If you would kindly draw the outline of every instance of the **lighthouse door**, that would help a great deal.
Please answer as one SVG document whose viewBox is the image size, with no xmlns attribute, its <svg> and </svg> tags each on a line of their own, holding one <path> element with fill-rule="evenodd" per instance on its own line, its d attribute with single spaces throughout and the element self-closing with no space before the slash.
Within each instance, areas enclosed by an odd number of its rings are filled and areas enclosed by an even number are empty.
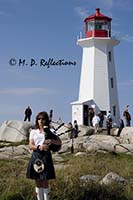
<svg viewBox="0 0 133 200">
<path fill-rule="evenodd" d="M 88 126 L 88 105 L 83 105 L 83 125 L 84 125 Z"/>
</svg>

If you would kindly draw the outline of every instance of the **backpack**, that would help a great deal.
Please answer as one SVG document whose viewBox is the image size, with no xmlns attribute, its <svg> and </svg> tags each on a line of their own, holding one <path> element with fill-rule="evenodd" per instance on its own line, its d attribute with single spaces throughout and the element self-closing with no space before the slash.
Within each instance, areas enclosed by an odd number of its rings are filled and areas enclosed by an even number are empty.
<svg viewBox="0 0 133 200">
<path fill-rule="evenodd" d="M 127 111 L 127 117 L 126 115 L 127 119 L 127 120 L 131 120 L 131 116 Z"/>
</svg>

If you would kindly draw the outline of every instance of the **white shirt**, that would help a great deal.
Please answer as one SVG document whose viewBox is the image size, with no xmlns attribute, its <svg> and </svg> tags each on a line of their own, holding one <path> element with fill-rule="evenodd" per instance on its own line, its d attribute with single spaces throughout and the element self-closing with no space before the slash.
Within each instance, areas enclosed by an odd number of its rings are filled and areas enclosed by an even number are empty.
<svg viewBox="0 0 133 200">
<path fill-rule="evenodd" d="M 94 126 L 100 122 L 100 118 L 96 115 L 95 115 L 92 120 L 92 122 L 93 126 Z"/>
<path fill-rule="evenodd" d="M 41 145 L 43 144 L 45 139 L 45 135 L 44 132 L 40 132 L 40 130 L 38 129 L 32 129 L 29 136 L 29 139 L 33 139 L 36 146 Z"/>
</svg>

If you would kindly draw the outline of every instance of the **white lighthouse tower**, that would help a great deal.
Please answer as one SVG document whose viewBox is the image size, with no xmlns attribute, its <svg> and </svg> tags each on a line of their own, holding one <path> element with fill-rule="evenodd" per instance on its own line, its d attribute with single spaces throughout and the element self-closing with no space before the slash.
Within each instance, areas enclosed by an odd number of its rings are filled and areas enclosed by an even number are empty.
<svg viewBox="0 0 133 200">
<path fill-rule="evenodd" d="M 120 117 L 119 110 L 119 106 L 117 90 L 117 82 L 116 77 L 114 57 L 114 53 L 113 48 L 120 42 L 116 39 L 111 37 L 111 21 L 112 19 L 100 13 L 100 9 L 97 7 L 95 14 L 88 17 L 84 20 L 85 24 L 85 38 L 81 38 L 77 40 L 77 44 L 83 48 L 82 62 L 80 82 L 79 93 L 79 97 L 78 101 L 72 103 L 72 121 L 77 120 L 78 124 L 88 125 L 88 109 L 93 105 L 95 108 L 96 115 L 100 110 L 105 115 L 107 115 L 108 111 L 111 111 L 114 123 L 118 123 L 119 117 Z"/>
</svg>

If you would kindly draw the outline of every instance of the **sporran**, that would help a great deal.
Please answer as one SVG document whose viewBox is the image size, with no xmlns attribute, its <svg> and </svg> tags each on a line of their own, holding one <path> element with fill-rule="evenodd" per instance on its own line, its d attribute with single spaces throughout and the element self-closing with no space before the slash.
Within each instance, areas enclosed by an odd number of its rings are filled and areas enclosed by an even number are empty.
<svg viewBox="0 0 133 200">
<path fill-rule="evenodd" d="M 36 159 L 33 165 L 34 170 L 38 173 L 40 173 L 44 171 L 45 167 L 45 166 L 42 160 L 38 158 L 39 159 Z"/>
</svg>

